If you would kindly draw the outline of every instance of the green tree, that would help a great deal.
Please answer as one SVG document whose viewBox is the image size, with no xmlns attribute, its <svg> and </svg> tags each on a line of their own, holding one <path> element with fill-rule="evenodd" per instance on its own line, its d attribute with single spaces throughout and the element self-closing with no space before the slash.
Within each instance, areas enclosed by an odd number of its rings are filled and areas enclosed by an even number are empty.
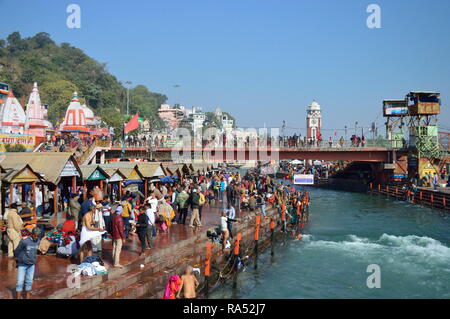
<svg viewBox="0 0 450 319">
<path fill-rule="evenodd" d="M 24 145 L 20 144 L 6 144 L 5 147 L 6 152 L 24 152 L 26 151 L 26 147 Z"/>
<path fill-rule="evenodd" d="M 113 75 L 108 72 L 106 63 L 99 62 L 91 58 L 80 49 L 65 42 L 58 45 L 53 41 L 48 33 L 42 32 L 28 38 L 22 38 L 19 32 L 13 32 L 4 40 L 0 40 L 0 82 L 8 83 L 19 100 L 23 97 L 27 100 L 32 88 L 33 82 L 37 82 L 40 89 L 42 103 L 49 104 L 49 119 L 55 124 L 63 118 L 73 92 L 77 90 L 81 102 L 87 104 L 96 114 L 106 116 L 106 122 L 111 123 L 116 127 L 118 120 L 124 120 L 117 109 L 124 112 L 126 103 L 127 91 L 121 82 Z M 157 112 L 161 104 L 165 103 L 167 99 L 165 95 L 151 92 L 142 84 L 130 90 L 131 109 L 130 113 L 138 112 L 143 117 L 151 122 L 153 127 L 163 127 L 164 123 L 160 119 Z"/>
<path fill-rule="evenodd" d="M 120 137 L 123 127 L 124 122 L 125 124 L 125 119 L 122 113 L 121 113 L 117 110 L 113 108 L 105 108 L 100 110 L 99 116 L 101 117 L 103 122 L 105 123 L 107 127 L 113 127 L 115 131 L 115 135 Z"/>
<path fill-rule="evenodd" d="M 161 104 L 164 104 L 168 98 L 166 96 L 158 93 L 153 93 L 148 90 L 144 85 L 138 85 L 130 90 L 130 113 L 132 114 L 138 112 L 140 116 L 150 120 L 156 128 L 160 128 L 164 126 L 163 121 L 159 118 L 158 114 L 158 110 Z"/>
<path fill-rule="evenodd" d="M 74 92 L 77 91 L 77 86 L 73 83 L 66 80 L 56 79 L 45 82 L 40 88 L 40 92 L 41 100 L 44 101 L 51 106 L 48 113 L 49 120 L 54 123 L 61 122 L 65 115 L 65 112 L 71 100 L 71 98 Z M 81 92 L 77 92 L 79 97 L 82 96 Z M 82 98 L 81 98 L 80 102 L 84 102 Z"/>
</svg>

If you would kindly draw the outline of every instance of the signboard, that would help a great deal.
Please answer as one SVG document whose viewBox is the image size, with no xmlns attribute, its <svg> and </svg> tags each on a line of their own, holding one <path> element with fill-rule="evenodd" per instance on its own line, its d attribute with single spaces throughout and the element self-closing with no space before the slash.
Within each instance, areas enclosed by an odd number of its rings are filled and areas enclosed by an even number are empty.
<svg viewBox="0 0 450 319">
<path fill-rule="evenodd" d="M 391 176 L 391 180 L 394 181 L 400 182 L 405 179 L 406 179 L 407 176 L 404 174 L 394 174 L 392 175 Z"/>
<path fill-rule="evenodd" d="M 75 176 L 79 177 L 80 175 L 74 164 L 70 161 L 68 161 L 62 171 L 60 176 L 63 177 L 68 177 Z"/>
<path fill-rule="evenodd" d="M 95 170 L 94 170 L 90 177 L 88 179 L 89 181 L 98 180 L 103 180 L 107 178 L 97 169 Z"/>
<path fill-rule="evenodd" d="M 0 152 L 6 152 L 6 145 L 9 145 L 8 144 L 12 146 L 18 145 L 22 145 L 25 147 L 25 151 L 33 151 L 33 150 L 35 146 L 35 136 L 30 135 L 16 134 L 0 134 Z"/>
<path fill-rule="evenodd" d="M 130 191 L 132 193 L 138 192 L 139 190 L 139 184 L 133 183 L 134 184 L 130 184 L 127 186 L 125 188 L 126 191 Z"/>
<path fill-rule="evenodd" d="M 297 185 L 314 185 L 314 175 L 310 174 L 295 174 L 294 177 L 294 184 Z"/>
<path fill-rule="evenodd" d="M 404 100 L 384 100 L 383 103 L 384 116 L 387 117 L 394 117 L 406 115 L 408 114 L 408 106 L 406 101 Z"/>
<path fill-rule="evenodd" d="M 411 157 L 412 158 L 408 158 L 408 168 L 415 169 L 419 168 L 418 167 L 418 162 L 417 158 Z"/>
<path fill-rule="evenodd" d="M 123 179 L 120 174 L 119 175 L 116 171 L 116 173 L 114 173 L 108 181 L 109 182 L 114 182 L 123 181 Z"/>
<path fill-rule="evenodd" d="M 165 141 L 164 143 L 164 147 L 173 147 L 177 145 L 178 143 L 178 141 L 172 140 L 168 140 L 170 141 Z M 182 146 L 181 144 L 180 146 Z"/>
</svg>

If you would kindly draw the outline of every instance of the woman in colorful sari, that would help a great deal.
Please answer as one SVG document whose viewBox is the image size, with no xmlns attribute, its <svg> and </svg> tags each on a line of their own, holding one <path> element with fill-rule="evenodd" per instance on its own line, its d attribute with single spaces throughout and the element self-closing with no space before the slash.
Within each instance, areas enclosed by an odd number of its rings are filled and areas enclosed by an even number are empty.
<svg viewBox="0 0 450 319">
<path fill-rule="evenodd" d="M 164 199 L 164 200 L 159 207 L 159 217 L 160 223 L 159 225 L 161 229 L 164 233 L 168 232 L 169 228 L 172 224 L 172 221 L 175 216 L 175 212 L 170 204 L 170 198 L 167 194 Z"/>
<path fill-rule="evenodd" d="M 177 275 L 172 275 L 169 279 L 167 283 L 166 288 L 164 294 L 164 299 L 176 299 L 176 294 L 178 291 L 182 282 L 180 277 Z"/>
</svg>

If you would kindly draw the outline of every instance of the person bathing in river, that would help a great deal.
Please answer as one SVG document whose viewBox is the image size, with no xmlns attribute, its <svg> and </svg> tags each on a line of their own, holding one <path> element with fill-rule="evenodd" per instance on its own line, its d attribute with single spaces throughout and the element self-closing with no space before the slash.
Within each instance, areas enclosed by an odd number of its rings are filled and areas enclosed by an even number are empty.
<svg viewBox="0 0 450 319">
<path fill-rule="evenodd" d="M 183 291 L 184 299 L 195 299 L 196 297 L 196 289 L 199 285 L 199 283 L 196 278 L 192 273 L 193 269 L 189 264 L 186 268 L 186 271 L 184 275 L 182 275 L 181 280 L 181 284 L 178 290 L 177 297 L 178 298 L 180 298 L 181 291 Z"/>
</svg>

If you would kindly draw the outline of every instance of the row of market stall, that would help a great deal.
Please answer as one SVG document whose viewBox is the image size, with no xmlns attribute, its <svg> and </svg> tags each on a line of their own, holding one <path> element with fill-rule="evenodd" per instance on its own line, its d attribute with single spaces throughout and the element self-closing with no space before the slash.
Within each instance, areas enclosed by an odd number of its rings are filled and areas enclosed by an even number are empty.
<svg viewBox="0 0 450 319">
<path fill-rule="evenodd" d="M 218 169 L 218 165 L 205 163 L 197 164 L 184 164 L 168 162 L 116 162 L 104 164 L 79 165 L 73 155 L 69 153 L 5 153 L 0 156 L 0 165 L 1 179 L 0 183 L 1 201 L 1 210 L 2 216 L 6 207 L 15 202 L 17 203 L 26 202 L 31 204 L 32 222 L 36 223 L 37 215 L 42 210 L 53 213 L 63 210 L 71 194 L 81 192 L 84 200 L 87 196 L 88 192 L 97 188 L 104 194 L 108 195 L 113 200 L 119 200 L 126 191 L 135 192 L 140 191 L 147 198 L 152 183 L 167 182 L 172 182 L 176 180 L 182 180 L 188 176 L 204 174 Z"/>
</svg>

